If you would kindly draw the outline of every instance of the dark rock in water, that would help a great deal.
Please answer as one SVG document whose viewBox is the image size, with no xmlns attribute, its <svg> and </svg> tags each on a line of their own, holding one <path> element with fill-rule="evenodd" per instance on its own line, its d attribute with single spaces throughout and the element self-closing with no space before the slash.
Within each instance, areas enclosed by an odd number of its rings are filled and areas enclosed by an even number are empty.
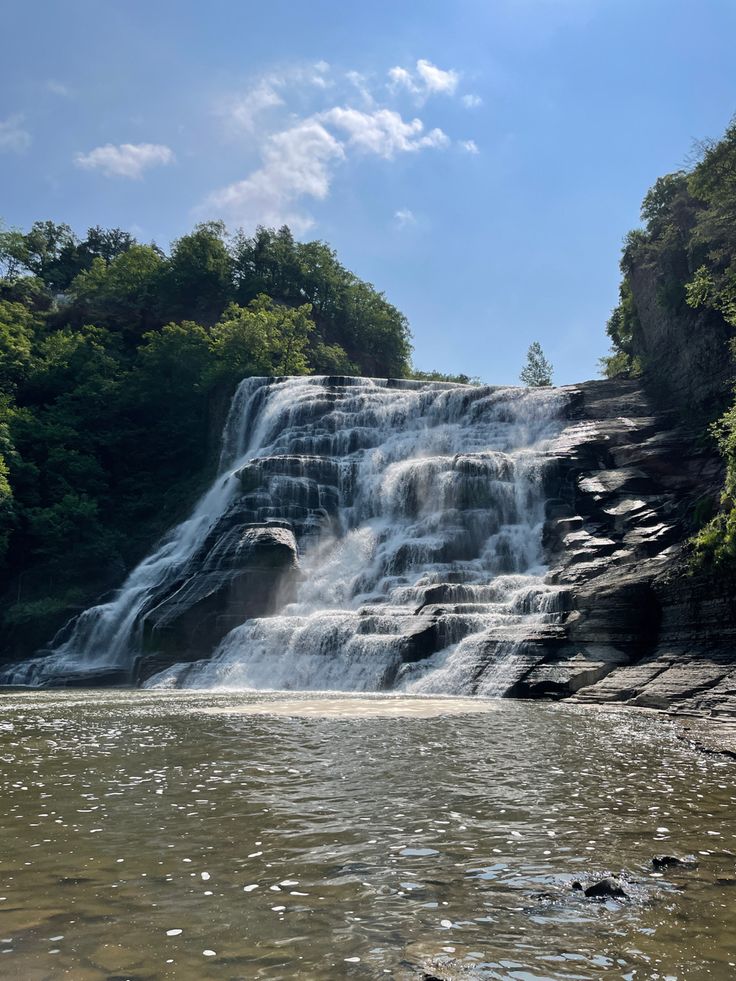
<svg viewBox="0 0 736 981">
<path fill-rule="evenodd" d="M 691 855 L 681 857 L 669 855 L 661 855 L 652 857 L 652 865 L 654 869 L 660 871 L 664 869 L 671 868 L 693 869 L 698 867 L 698 861 Z"/>
<path fill-rule="evenodd" d="M 107 669 L 103 668 L 49 677 L 43 683 L 43 688 L 84 688 L 123 687 L 130 686 L 132 682 L 130 670 L 123 668 L 113 668 Z"/>
<path fill-rule="evenodd" d="M 583 891 L 583 888 L 582 883 L 576 880 L 572 882 L 571 887 L 573 891 Z"/>
<path fill-rule="evenodd" d="M 589 898 L 612 899 L 626 898 L 627 895 L 619 879 L 612 877 L 607 877 L 584 889 L 584 895 Z"/>
</svg>

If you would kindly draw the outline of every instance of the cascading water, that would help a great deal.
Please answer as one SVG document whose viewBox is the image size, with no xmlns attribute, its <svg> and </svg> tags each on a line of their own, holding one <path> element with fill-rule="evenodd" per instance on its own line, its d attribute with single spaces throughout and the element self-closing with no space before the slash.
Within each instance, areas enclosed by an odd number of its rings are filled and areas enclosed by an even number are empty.
<svg viewBox="0 0 736 981">
<path fill-rule="evenodd" d="M 173 664 L 147 681 L 152 686 L 375 690 L 390 688 L 427 692 L 502 694 L 515 679 L 517 653 L 535 629 L 556 619 L 557 589 L 545 583 L 540 543 L 544 516 L 544 468 L 562 424 L 563 394 L 556 390 L 481 387 L 350 378 L 297 377 L 281 379 L 246 379 L 237 390 L 224 431 L 219 476 L 191 514 L 131 575 L 112 601 L 83 612 L 47 656 L 19 666 L 4 681 L 28 683 L 104 667 L 131 667 L 142 652 L 145 624 L 164 620 L 174 597 L 176 611 L 201 600 L 201 580 L 216 574 L 218 585 L 236 573 L 244 535 L 252 528 L 293 529 L 299 549 L 299 581 L 288 600 L 274 615 L 250 618 L 225 634 L 214 652 L 201 649 L 198 661 Z"/>
</svg>

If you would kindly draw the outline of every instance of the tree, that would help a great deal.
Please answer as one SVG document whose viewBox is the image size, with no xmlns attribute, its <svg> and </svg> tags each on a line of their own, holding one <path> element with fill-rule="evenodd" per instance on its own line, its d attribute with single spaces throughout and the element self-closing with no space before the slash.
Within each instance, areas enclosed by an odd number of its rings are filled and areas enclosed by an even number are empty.
<svg viewBox="0 0 736 981">
<path fill-rule="evenodd" d="M 527 387 L 546 387 L 552 384 L 553 367 L 544 354 L 539 342 L 535 341 L 530 346 L 527 353 L 527 360 L 520 374 L 520 379 Z"/>
<path fill-rule="evenodd" d="M 136 340 L 144 333 L 156 325 L 161 288 L 167 267 L 165 259 L 156 247 L 135 244 L 115 256 L 109 264 L 100 255 L 93 259 L 90 268 L 80 273 L 71 284 L 69 292 L 74 305 L 73 310 L 81 320 L 89 320 L 122 332 Z"/>
<path fill-rule="evenodd" d="M 211 330 L 211 342 L 214 353 L 214 364 L 209 380 L 211 384 L 219 380 L 234 383 L 247 376 L 305 374 L 309 373 L 310 369 L 305 352 L 314 325 L 310 318 L 311 308 L 308 303 L 293 309 L 277 303 L 265 295 L 261 295 L 244 307 L 232 303 L 224 312 L 222 318 Z"/>
<path fill-rule="evenodd" d="M 209 325 L 215 323 L 232 297 L 232 260 L 225 241 L 226 229 L 222 222 L 208 222 L 197 225 L 192 233 L 183 236 L 173 243 L 162 288 L 167 316 L 174 319 L 185 318 Z"/>
</svg>

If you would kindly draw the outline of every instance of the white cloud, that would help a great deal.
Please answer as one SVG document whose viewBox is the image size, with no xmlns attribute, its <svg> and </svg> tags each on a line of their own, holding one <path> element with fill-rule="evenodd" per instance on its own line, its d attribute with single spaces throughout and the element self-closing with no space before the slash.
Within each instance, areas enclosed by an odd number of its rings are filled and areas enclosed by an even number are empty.
<svg viewBox="0 0 736 981">
<path fill-rule="evenodd" d="M 483 103 L 483 99 L 476 94 L 470 93 L 462 96 L 461 100 L 463 105 L 467 108 L 471 109 L 480 107 Z"/>
<path fill-rule="evenodd" d="M 107 176 L 116 176 L 139 180 L 147 168 L 170 164 L 175 159 L 171 149 L 165 145 L 144 143 L 141 144 L 122 144 L 118 145 L 108 144 L 96 148 L 86 154 L 80 153 L 76 155 L 75 161 L 78 166 L 85 169 L 97 169 Z"/>
<path fill-rule="evenodd" d="M 296 201 L 305 196 L 322 201 L 329 192 L 332 161 L 343 159 L 344 153 L 341 145 L 317 119 L 309 118 L 271 137 L 265 147 L 263 165 L 244 180 L 229 185 L 211 194 L 204 203 L 201 210 L 225 216 L 239 224 L 249 227 L 259 224 L 274 226 L 288 223 L 296 234 L 304 232 L 313 224 L 312 219 L 295 210 Z"/>
<path fill-rule="evenodd" d="M 24 119 L 23 114 L 15 114 L 0 122 L 0 152 L 14 152 L 21 153 L 27 150 L 31 143 L 31 134 L 22 126 Z"/>
<path fill-rule="evenodd" d="M 460 145 L 463 150 L 472 155 L 476 155 L 480 152 L 478 147 L 474 140 L 470 139 L 464 141 L 460 141 Z"/>
<path fill-rule="evenodd" d="M 460 79 L 459 73 L 452 69 L 446 70 L 441 69 L 425 59 L 418 59 L 414 71 L 398 66 L 391 68 L 388 73 L 391 87 L 395 90 L 399 88 L 405 88 L 421 101 L 433 94 L 444 94 L 451 95 L 455 92 Z"/>
<path fill-rule="evenodd" d="M 282 93 L 292 87 L 326 89 L 332 84 L 329 78 L 330 65 L 323 60 L 309 65 L 297 65 L 281 70 L 269 72 L 256 81 L 252 88 L 241 94 L 224 100 L 216 108 L 216 113 L 228 121 L 234 130 L 251 134 L 256 130 L 256 119 L 260 114 L 269 109 L 284 105 L 285 101 Z"/>
<path fill-rule="evenodd" d="M 398 112 L 387 109 L 380 109 L 369 113 L 350 108 L 335 107 L 320 115 L 322 119 L 332 124 L 347 134 L 349 144 L 367 152 L 391 159 L 398 153 L 416 151 L 424 148 L 445 146 L 449 141 L 445 133 L 439 129 L 434 129 L 423 135 L 424 125 L 418 118 L 406 123 Z"/>
<path fill-rule="evenodd" d="M 428 92 L 432 92 L 452 94 L 456 90 L 459 80 L 459 76 L 457 72 L 453 70 L 443 70 L 424 59 L 419 59 L 416 68 L 419 76 Z"/>
<path fill-rule="evenodd" d="M 394 214 L 394 218 L 396 223 L 399 228 L 404 228 L 408 226 L 417 224 L 417 220 L 413 212 L 407 208 L 403 208 L 397 210 Z"/>
<path fill-rule="evenodd" d="M 440 129 L 434 129 L 425 134 L 422 120 L 404 121 L 398 113 L 387 109 L 380 109 L 370 113 L 344 107 L 334 107 L 324 112 L 315 114 L 269 137 L 264 147 L 262 165 L 246 178 L 213 192 L 198 210 L 249 227 L 259 224 L 278 226 L 287 222 L 298 235 L 313 225 L 313 219 L 299 208 L 299 203 L 304 197 L 322 201 L 328 196 L 335 168 L 354 150 L 392 160 L 397 154 L 447 146 L 449 139 Z"/>
<path fill-rule="evenodd" d="M 253 89 L 234 99 L 221 111 L 237 129 L 249 132 L 255 128 L 256 117 L 265 110 L 284 104 L 284 100 L 276 91 L 272 83 L 262 79 Z"/>
<path fill-rule="evenodd" d="M 274 69 L 254 82 L 250 90 L 224 104 L 219 111 L 238 130 L 249 135 L 249 146 L 260 151 L 261 162 L 241 179 L 211 192 L 196 210 L 203 217 L 217 217 L 242 226 L 289 224 L 297 235 L 311 227 L 313 218 L 305 211 L 305 202 L 327 199 L 337 168 L 353 156 L 374 156 L 390 162 L 400 155 L 450 146 L 450 137 L 440 128 L 428 128 L 421 118 L 405 118 L 386 103 L 385 77 L 378 79 L 357 71 L 334 72 L 325 61 Z M 398 66 L 389 70 L 389 91 L 407 90 L 420 105 L 432 94 L 455 95 L 461 77 L 457 71 L 441 69 L 426 59 L 419 59 L 411 70 Z M 400 228 L 416 221 L 409 209 L 401 209 L 393 217 Z M 263 120 L 261 113 L 279 108 L 280 126 L 274 130 L 273 112 Z M 457 144 L 470 153 L 478 151 L 472 140 Z M 298 110 L 286 116 L 288 109 Z"/>
</svg>

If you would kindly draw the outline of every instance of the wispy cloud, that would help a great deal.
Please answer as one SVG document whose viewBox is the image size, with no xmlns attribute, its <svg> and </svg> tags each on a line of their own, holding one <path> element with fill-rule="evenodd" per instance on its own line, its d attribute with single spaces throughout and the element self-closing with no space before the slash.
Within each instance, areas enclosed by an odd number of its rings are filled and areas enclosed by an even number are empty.
<svg viewBox="0 0 736 981">
<path fill-rule="evenodd" d="M 347 80 L 360 97 L 365 107 L 372 108 L 375 103 L 375 99 L 370 89 L 370 79 L 364 74 L 357 71 L 348 71 L 345 76 Z"/>
<path fill-rule="evenodd" d="M 305 201 L 322 201 L 328 197 L 337 169 L 354 157 L 376 157 L 390 162 L 399 156 L 448 147 L 451 139 L 440 127 L 429 128 L 421 118 L 405 118 L 392 104 L 400 89 L 407 89 L 420 104 L 431 94 L 455 94 L 461 76 L 455 71 L 442 69 L 421 58 L 411 71 L 398 67 L 390 70 L 388 88 L 384 76 L 371 76 L 358 71 L 336 72 L 323 62 L 269 71 L 236 98 L 222 100 L 218 110 L 238 130 L 249 135 L 250 144 L 259 148 L 261 161 L 246 177 L 211 192 L 196 210 L 199 215 L 222 218 L 249 227 L 258 224 L 277 226 L 287 222 L 298 235 L 315 223 L 304 208 Z M 415 219 L 407 209 L 402 209 L 393 217 L 402 227 Z M 282 120 L 280 128 L 273 130 L 274 113 Z"/>
<path fill-rule="evenodd" d="M 417 97 L 422 101 L 432 94 L 443 94 L 452 95 L 456 91 L 460 78 L 459 73 L 452 69 L 446 70 L 442 69 L 425 59 L 419 59 L 414 69 L 409 69 L 399 66 L 392 67 L 388 72 L 390 84 L 393 89 L 404 88 Z"/>
<path fill-rule="evenodd" d="M 277 226 L 286 223 L 299 235 L 314 224 L 312 217 L 298 209 L 297 204 L 304 197 L 323 201 L 328 195 L 336 165 L 347 159 L 352 151 L 375 155 L 391 161 L 397 154 L 447 146 L 449 139 L 443 131 L 434 129 L 425 134 L 422 120 L 404 121 L 399 113 L 384 108 L 370 113 L 344 107 L 334 107 L 324 112 L 315 114 L 270 137 L 263 151 L 263 164 L 247 178 L 229 185 L 209 195 L 199 210 L 205 213 L 217 215 L 247 226 L 262 224 Z"/>
<path fill-rule="evenodd" d="M 413 212 L 407 208 L 400 208 L 394 214 L 394 219 L 397 226 L 401 229 L 416 224 L 417 220 Z"/>
<path fill-rule="evenodd" d="M 11 152 L 22 153 L 28 149 L 31 143 L 31 134 L 23 127 L 24 117 L 22 114 L 15 114 L 8 117 L 4 120 L 0 120 L 0 152 Z"/>
<path fill-rule="evenodd" d="M 461 102 L 466 108 L 471 109 L 480 107 L 483 103 L 483 99 L 478 95 L 473 93 L 462 95 Z"/>
<path fill-rule="evenodd" d="M 462 149 L 466 152 L 472 155 L 477 155 L 480 151 L 477 145 L 474 140 L 470 139 L 468 140 L 460 141 L 459 144 Z"/>
<path fill-rule="evenodd" d="M 139 179 L 143 176 L 144 171 L 152 167 L 170 164 L 174 159 L 174 154 L 168 146 L 148 143 L 134 144 L 125 143 L 120 145 L 108 144 L 96 148 L 87 153 L 77 153 L 75 160 L 78 167 L 91 170 L 98 170 L 106 176 Z"/>
<path fill-rule="evenodd" d="M 250 132 L 255 128 L 257 117 L 267 109 L 283 105 L 284 101 L 270 82 L 262 80 L 252 89 L 234 98 L 221 109 L 221 113 L 239 130 Z"/>
<path fill-rule="evenodd" d="M 54 95 L 64 98 L 70 98 L 73 93 L 71 88 L 65 84 L 55 79 L 48 79 L 45 86 L 47 91 Z"/>
<path fill-rule="evenodd" d="M 316 118 L 303 121 L 271 137 L 264 150 L 263 165 L 245 179 L 229 185 L 211 194 L 204 203 L 201 210 L 225 216 L 247 226 L 262 224 L 276 226 L 286 223 L 299 235 L 313 224 L 312 218 L 295 210 L 295 203 L 304 196 L 322 201 L 327 195 L 330 188 L 332 163 L 345 157 L 343 147 Z"/>
<path fill-rule="evenodd" d="M 313 88 L 319 90 L 327 90 L 332 83 L 329 76 L 330 66 L 325 60 L 306 65 L 296 65 L 272 71 L 257 80 L 253 86 L 234 96 L 227 96 L 219 101 L 215 108 L 216 114 L 223 118 L 234 132 L 253 133 L 261 121 L 259 117 L 268 110 L 285 105 L 285 94 L 291 89 Z"/>
</svg>

